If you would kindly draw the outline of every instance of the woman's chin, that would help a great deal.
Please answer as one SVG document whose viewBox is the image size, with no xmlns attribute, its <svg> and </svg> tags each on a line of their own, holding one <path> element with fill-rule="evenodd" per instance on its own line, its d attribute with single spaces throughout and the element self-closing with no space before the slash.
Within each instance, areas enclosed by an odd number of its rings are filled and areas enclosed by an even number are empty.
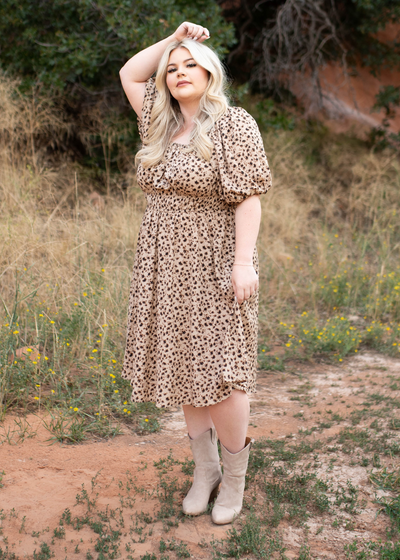
<svg viewBox="0 0 400 560">
<path fill-rule="evenodd" d="M 179 102 L 198 102 L 201 97 L 197 94 L 195 94 L 192 92 L 186 92 L 183 91 L 179 92 L 174 92 L 173 97 Z"/>
</svg>

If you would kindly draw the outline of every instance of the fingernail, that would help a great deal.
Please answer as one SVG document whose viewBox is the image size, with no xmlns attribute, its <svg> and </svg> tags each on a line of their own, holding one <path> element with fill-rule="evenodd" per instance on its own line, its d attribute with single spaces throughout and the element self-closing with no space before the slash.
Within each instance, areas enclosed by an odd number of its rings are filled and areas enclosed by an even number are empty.
<svg viewBox="0 0 400 560">
<path fill-rule="evenodd" d="M 192 40 L 197 41 L 197 37 L 193 37 L 195 38 Z"/>
</svg>

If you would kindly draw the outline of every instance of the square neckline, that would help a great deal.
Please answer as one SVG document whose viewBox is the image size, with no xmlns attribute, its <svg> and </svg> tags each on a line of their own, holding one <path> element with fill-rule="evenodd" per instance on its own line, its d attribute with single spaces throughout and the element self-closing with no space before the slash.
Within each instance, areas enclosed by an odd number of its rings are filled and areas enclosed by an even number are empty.
<svg viewBox="0 0 400 560">
<path fill-rule="evenodd" d="M 169 146 L 175 145 L 176 146 L 182 146 L 187 147 L 191 145 L 193 143 L 191 142 L 186 144 L 182 143 L 175 142 L 171 142 L 170 141 Z"/>
</svg>

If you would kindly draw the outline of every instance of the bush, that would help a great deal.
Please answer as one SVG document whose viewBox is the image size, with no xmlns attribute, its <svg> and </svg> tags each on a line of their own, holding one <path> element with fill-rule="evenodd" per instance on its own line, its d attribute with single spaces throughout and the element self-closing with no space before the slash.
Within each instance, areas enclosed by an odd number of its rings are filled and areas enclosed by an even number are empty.
<svg viewBox="0 0 400 560">
<path fill-rule="evenodd" d="M 221 55 L 233 41 L 233 27 L 222 19 L 218 5 L 212 0 L 197 0 L 189 4 L 181 0 L 160 0 L 156 2 L 148 0 L 100 0 L 96 2 L 85 0 L 78 2 L 71 0 L 41 0 L 35 3 L 28 0 L 3 0 L 0 9 L 0 63 L 2 69 L 24 78 L 25 86 L 41 82 L 52 88 L 64 88 L 74 86 L 74 92 L 89 90 L 93 93 L 107 95 L 114 90 L 120 91 L 118 72 L 128 57 L 171 34 L 183 20 L 198 21 L 209 27 L 213 46 Z"/>
</svg>

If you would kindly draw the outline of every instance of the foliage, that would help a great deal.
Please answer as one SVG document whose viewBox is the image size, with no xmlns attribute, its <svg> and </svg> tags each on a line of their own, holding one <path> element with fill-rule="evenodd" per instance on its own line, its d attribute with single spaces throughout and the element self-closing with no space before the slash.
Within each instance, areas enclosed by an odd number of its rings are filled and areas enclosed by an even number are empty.
<svg viewBox="0 0 400 560">
<path fill-rule="evenodd" d="M 50 155 L 54 160 L 67 156 L 82 164 L 97 183 L 101 181 L 109 196 L 111 189 L 112 175 L 130 167 L 138 141 L 135 116 L 126 99 L 119 80 L 119 70 L 127 60 L 137 52 L 168 36 L 185 20 L 200 21 L 209 28 L 211 35 L 209 43 L 221 56 L 234 41 L 233 26 L 224 21 L 214 0 L 197 0 L 188 4 L 182 0 L 161 0 L 154 2 L 147 0 L 101 0 L 94 2 L 90 0 L 41 0 L 34 2 L 27 0 L 5 0 L 0 5 L 0 72 L 20 81 L 16 99 L 24 92 L 27 104 L 43 112 L 43 100 L 47 97 L 53 101 L 46 104 L 52 122 L 55 115 L 61 124 L 58 135 L 54 134 L 54 127 L 47 126 L 39 130 L 31 120 L 30 136 L 38 154 L 46 154 L 46 166 Z"/>
<path fill-rule="evenodd" d="M 219 6 L 212 0 L 198 0 L 189 4 L 181 0 L 159 0 L 155 2 L 148 0 L 99 0 L 95 2 L 88 0 L 60 0 L 32 2 L 28 0 L 3 0 L 0 9 L 0 61 L 2 69 L 24 78 L 26 86 L 40 81 L 50 87 L 64 88 L 75 85 L 75 90 L 88 90 L 95 94 L 120 90 L 118 72 L 126 60 L 136 52 L 158 41 L 172 33 L 183 20 L 199 20 L 209 28 L 214 48 L 222 55 L 233 41 L 233 28 L 221 18 Z"/>
<path fill-rule="evenodd" d="M 294 117 L 293 119 L 284 111 L 277 106 L 272 99 L 264 99 L 256 104 L 256 111 L 255 118 L 259 126 L 263 130 L 273 129 L 276 130 L 293 130 L 295 125 Z"/>
<path fill-rule="evenodd" d="M 354 53 L 361 54 L 362 61 L 365 65 L 370 67 L 373 73 L 379 73 L 379 68 L 392 67 L 399 67 L 400 63 L 400 42 L 395 42 L 388 44 L 381 42 L 374 34 L 383 29 L 389 23 L 396 23 L 400 21 L 400 6 L 397 0 L 354 0 L 346 4 L 346 10 L 343 11 L 343 26 Z"/>
<path fill-rule="evenodd" d="M 371 131 L 370 138 L 372 145 L 379 149 L 385 148 L 389 146 L 396 149 L 400 149 L 400 133 L 396 133 L 390 132 L 390 120 L 395 118 L 396 114 L 396 107 L 400 107 L 400 88 L 392 85 L 381 87 L 379 92 L 375 97 L 376 101 L 371 111 L 377 111 L 384 110 L 385 116 L 380 127 L 376 127 Z"/>
</svg>

